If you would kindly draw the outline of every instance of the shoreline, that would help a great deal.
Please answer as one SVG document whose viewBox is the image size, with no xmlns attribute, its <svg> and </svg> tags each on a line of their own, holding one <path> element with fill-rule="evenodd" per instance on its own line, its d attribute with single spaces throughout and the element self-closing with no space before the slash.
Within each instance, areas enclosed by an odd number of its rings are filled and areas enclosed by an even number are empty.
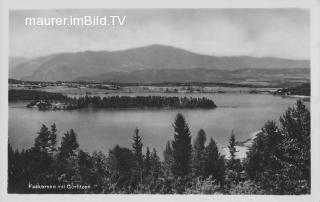
<svg viewBox="0 0 320 202">
<path fill-rule="evenodd" d="M 249 138 L 246 140 L 241 142 L 237 142 L 237 145 L 235 147 L 237 151 L 235 154 L 237 159 L 244 160 L 242 159 L 246 158 L 247 154 L 248 151 L 250 146 L 252 145 L 253 141 L 258 134 L 262 132 L 263 131 L 259 130 L 254 132 L 253 132 L 249 134 Z M 220 146 L 221 153 L 226 156 L 225 157 L 226 159 L 230 159 L 228 146 L 222 146 L 221 148 Z M 239 145 L 240 144 L 242 145 Z"/>
</svg>

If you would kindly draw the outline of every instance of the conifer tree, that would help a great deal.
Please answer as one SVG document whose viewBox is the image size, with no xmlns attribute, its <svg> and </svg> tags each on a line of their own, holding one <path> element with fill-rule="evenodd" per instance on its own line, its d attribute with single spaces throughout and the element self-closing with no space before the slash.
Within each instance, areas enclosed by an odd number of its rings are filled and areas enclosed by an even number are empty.
<svg viewBox="0 0 320 202">
<path fill-rule="evenodd" d="M 232 129 L 232 133 L 229 140 L 229 145 L 228 145 L 230 156 L 230 164 L 234 164 L 233 163 L 235 160 L 235 153 L 237 152 L 235 147 L 236 145 L 235 136 L 233 132 L 233 131 Z"/>
<path fill-rule="evenodd" d="M 166 147 L 163 153 L 164 159 L 164 171 L 166 176 L 172 176 L 173 157 L 173 153 L 171 143 L 169 140 L 166 145 Z"/>
<path fill-rule="evenodd" d="M 185 120 L 184 116 L 182 114 L 178 113 L 176 117 L 175 121 L 173 125 L 175 133 L 174 134 L 174 139 L 172 143 L 173 155 L 173 165 L 172 169 L 174 176 L 179 177 L 185 176 L 189 174 L 191 169 L 190 170 L 191 151 L 192 153 L 191 136 L 190 131 L 188 125 Z"/>
<path fill-rule="evenodd" d="M 134 167 L 134 156 L 132 152 L 132 151 L 127 148 L 120 147 L 119 145 L 116 145 L 113 149 L 109 151 L 109 156 L 108 163 L 110 168 L 109 169 L 113 174 L 118 175 L 125 175 L 129 173 L 131 168 Z"/>
<path fill-rule="evenodd" d="M 57 151 L 56 144 L 57 146 L 57 136 L 56 132 L 57 132 L 56 124 L 54 123 L 55 124 L 51 125 L 51 129 L 49 137 L 49 152 L 52 156 L 53 154 L 53 153 Z"/>
<path fill-rule="evenodd" d="M 88 153 L 81 150 L 79 150 L 79 153 L 77 157 L 77 162 L 76 166 L 78 178 L 83 182 L 87 182 L 87 183 L 91 184 L 91 187 L 95 182 L 93 180 L 93 162 L 91 157 Z"/>
<path fill-rule="evenodd" d="M 246 170 L 250 178 L 262 183 L 266 188 L 273 193 L 280 194 L 305 194 L 310 193 L 310 112 L 305 106 L 302 101 L 298 100 L 295 107 L 289 107 L 280 119 L 281 126 L 279 130 L 274 121 L 268 121 L 262 129 L 262 133 L 258 134 L 249 150 L 246 161 Z"/>
<path fill-rule="evenodd" d="M 146 152 L 145 158 L 144 161 L 144 172 L 146 176 L 150 174 L 151 166 L 151 156 L 150 152 L 149 147 L 147 147 Z"/>
<path fill-rule="evenodd" d="M 38 151 L 43 153 L 47 153 L 49 152 L 50 140 L 50 132 L 47 126 L 43 124 L 42 125 L 40 131 L 39 130 L 38 135 L 35 139 L 34 148 Z"/>
<path fill-rule="evenodd" d="M 310 151 L 310 111 L 306 107 L 301 100 L 298 100 L 295 106 L 288 109 L 280 119 L 281 124 L 281 128 L 280 130 L 283 136 L 283 138 L 281 142 L 279 155 L 276 156 L 283 165 L 285 172 L 281 174 L 289 178 L 291 181 L 284 179 L 286 185 L 281 191 L 281 193 L 285 193 L 295 188 L 296 189 L 301 191 L 301 193 L 306 193 L 311 190 L 305 187 L 310 187 L 310 173 L 311 175 L 310 168 L 311 158 Z M 306 184 L 301 184 L 302 181 Z"/>
<path fill-rule="evenodd" d="M 132 145 L 133 151 L 132 151 L 134 156 L 136 165 L 134 168 L 135 175 L 131 177 L 135 178 L 139 178 L 140 179 L 140 183 L 142 183 L 143 179 L 143 161 L 142 146 L 143 148 L 142 138 L 139 134 L 139 130 L 137 127 L 134 132 L 135 133 L 132 139 L 133 140 Z M 134 181 L 136 180 L 131 180 Z"/>
<path fill-rule="evenodd" d="M 132 139 L 133 139 L 132 146 L 133 150 L 133 154 L 134 154 L 138 165 L 141 170 L 143 167 L 143 161 L 142 146 L 143 148 L 142 138 L 139 134 L 139 130 L 137 127 L 134 132 L 135 133 Z"/>
<path fill-rule="evenodd" d="M 225 172 L 224 157 L 220 155 L 216 142 L 211 137 L 209 143 L 205 149 L 204 169 L 204 177 L 206 178 L 210 176 L 212 176 L 212 178 L 217 180 L 218 182 L 222 183 L 224 179 Z"/>
<path fill-rule="evenodd" d="M 282 158 L 289 164 L 295 164 L 301 168 L 306 168 L 300 174 L 309 181 L 310 179 L 310 143 L 311 145 L 310 138 L 310 111 L 306 107 L 301 100 L 298 100 L 294 108 L 289 108 L 285 113 L 280 119 L 281 125 L 281 133 L 283 134 L 283 138 L 282 151 L 290 154 Z"/>
<path fill-rule="evenodd" d="M 61 146 L 59 148 L 59 153 L 60 157 L 62 157 L 66 159 L 68 158 L 76 155 L 76 150 L 78 149 L 79 145 L 77 139 L 77 135 L 72 128 L 70 131 L 67 131 L 62 138 L 61 142 Z"/>
<path fill-rule="evenodd" d="M 111 174 L 107 168 L 107 156 L 100 151 L 98 152 L 94 151 L 92 155 L 93 170 L 92 171 L 94 178 L 95 183 L 98 185 L 98 190 L 101 194 L 101 192 L 103 188 L 103 184 L 107 181 Z"/>
<path fill-rule="evenodd" d="M 205 131 L 202 129 L 200 129 L 194 142 L 193 148 L 192 163 L 192 172 L 196 177 L 199 176 L 203 176 L 204 172 L 203 173 L 204 165 L 204 161 L 205 155 L 204 157 L 205 152 L 205 148 L 206 136 Z"/>
<path fill-rule="evenodd" d="M 275 157 L 279 155 L 279 144 L 281 144 L 281 135 L 279 132 L 279 130 L 274 121 L 268 121 L 264 126 L 259 134 L 255 137 L 247 155 L 246 170 L 250 178 L 255 179 L 259 178 L 261 173 L 267 171 L 270 173 L 280 165 L 275 161 Z"/>
<path fill-rule="evenodd" d="M 232 133 L 229 139 L 229 143 L 228 147 L 230 155 L 230 159 L 228 160 L 227 165 L 228 170 L 227 175 L 228 181 L 231 183 L 238 183 L 240 179 L 240 173 L 242 169 L 242 166 L 240 160 L 235 158 L 235 154 L 237 151 L 235 145 L 236 147 L 236 143 L 235 136 L 232 129 Z"/>
<path fill-rule="evenodd" d="M 153 150 L 151 154 L 150 160 L 151 168 L 151 172 L 152 176 L 156 179 L 160 176 L 161 172 L 161 164 L 160 159 L 155 149 L 153 147 Z"/>
</svg>

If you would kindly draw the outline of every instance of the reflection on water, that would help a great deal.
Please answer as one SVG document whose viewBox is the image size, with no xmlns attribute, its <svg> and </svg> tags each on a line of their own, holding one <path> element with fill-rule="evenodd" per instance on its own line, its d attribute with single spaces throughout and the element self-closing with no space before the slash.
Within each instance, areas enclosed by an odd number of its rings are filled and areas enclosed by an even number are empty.
<svg viewBox="0 0 320 202">
<path fill-rule="evenodd" d="M 211 136 L 221 145 L 226 145 L 233 129 L 237 140 L 242 141 L 247 139 L 255 131 L 260 130 L 264 123 L 268 120 L 274 120 L 278 121 L 283 112 L 290 106 L 294 105 L 296 99 L 279 97 L 270 95 L 254 94 L 192 94 L 192 96 L 205 96 L 214 100 L 218 108 L 211 110 L 118 110 L 92 109 L 85 109 L 70 111 L 41 111 L 25 108 L 23 103 L 10 104 L 9 109 L 9 142 L 15 148 L 27 148 L 33 145 L 33 142 L 42 124 L 50 125 L 56 122 L 60 138 L 66 130 L 72 128 L 76 131 L 81 148 L 87 151 L 101 150 L 106 152 L 117 144 L 123 146 L 130 147 L 131 143 L 131 138 L 136 127 L 140 129 L 144 145 L 156 148 L 159 153 L 163 151 L 167 141 L 173 137 L 173 132 L 172 123 L 177 112 L 181 112 L 185 116 L 194 138 L 199 129 L 204 129 L 206 131 L 208 140 Z M 169 96 L 176 96 L 174 93 Z M 133 97 L 138 94 L 132 94 Z"/>
</svg>

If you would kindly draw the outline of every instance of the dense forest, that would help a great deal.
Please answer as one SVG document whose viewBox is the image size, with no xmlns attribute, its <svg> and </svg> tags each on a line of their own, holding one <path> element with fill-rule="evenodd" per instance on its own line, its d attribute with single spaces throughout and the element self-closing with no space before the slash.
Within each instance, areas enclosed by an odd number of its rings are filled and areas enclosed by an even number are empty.
<svg viewBox="0 0 320 202">
<path fill-rule="evenodd" d="M 208 109 L 216 107 L 215 103 L 211 100 L 205 97 L 200 98 L 186 97 L 179 97 L 175 96 L 171 97 L 161 96 L 138 96 L 134 97 L 126 96 L 115 96 L 105 97 L 101 98 L 100 96 L 95 96 L 91 97 L 86 95 L 85 97 L 75 98 L 71 98 L 68 102 L 70 103 L 69 108 L 85 108 L 89 107 L 100 108 L 156 108 L 166 108 L 173 109 L 186 108 L 190 109 L 195 108 L 204 108 Z"/>
<path fill-rule="evenodd" d="M 275 94 L 280 95 L 297 95 L 310 96 L 311 91 L 310 84 L 311 83 L 304 83 L 306 84 L 302 84 L 298 86 L 285 88 L 280 89 L 275 92 Z"/>
<path fill-rule="evenodd" d="M 63 95 L 59 93 L 55 93 L 38 91 L 30 90 L 9 90 L 9 102 L 18 101 L 31 101 L 26 107 L 36 107 L 42 110 L 68 110 L 86 108 L 90 107 L 97 108 L 115 109 L 116 108 L 159 108 L 178 109 L 185 108 L 189 109 L 198 108 L 209 109 L 216 108 L 215 103 L 211 100 L 205 97 L 200 98 L 186 97 L 179 97 L 175 96 L 171 97 L 161 96 L 138 96 L 134 97 L 126 96 L 111 96 L 107 97 L 93 96 L 85 96 L 77 98 L 75 97 L 71 98 Z"/>
<path fill-rule="evenodd" d="M 89 153 L 82 150 L 78 142 L 76 132 L 72 129 L 66 131 L 62 137 L 58 139 L 57 128 L 54 122 L 50 127 L 42 125 L 32 147 L 25 150 L 14 150 L 9 144 L 8 149 L 8 193 L 116 193 L 135 194 L 139 193 L 150 194 L 310 194 L 310 112 L 299 99 L 295 106 L 288 108 L 280 118 L 279 126 L 275 121 L 269 121 L 265 123 L 260 134 L 255 137 L 245 159 L 236 159 L 236 138 L 232 132 L 229 141 L 229 155 L 228 159 L 220 153 L 217 144 L 213 138 L 207 139 L 207 133 L 202 129 L 192 136 L 187 121 L 182 114 L 178 113 L 173 123 L 173 137 L 164 145 L 163 160 L 161 160 L 157 151 L 143 144 L 142 136 L 138 128 L 134 130 L 131 142 L 131 148 L 127 148 L 116 145 L 106 154 L 100 151 Z"/>
<path fill-rule="evenodd" d="M 11 89 L 13 90 L 9 90 L 8 94 L 8 98 L 9 102 L 24 101 L 43 100 L 47 100 L 54 101 L 52 100 L 59 101 L 64 101 L 68 99 L 68 97 L 63 95 L 59 93 L 55 93 L 42 91 L 30 90 L 15 90 Z"/>
</svg>

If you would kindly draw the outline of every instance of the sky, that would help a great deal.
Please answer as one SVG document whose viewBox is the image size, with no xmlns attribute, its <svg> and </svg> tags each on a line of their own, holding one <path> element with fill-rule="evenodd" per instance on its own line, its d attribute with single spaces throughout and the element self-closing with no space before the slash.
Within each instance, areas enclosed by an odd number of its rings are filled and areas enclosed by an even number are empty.
<svg viewBox="0 0 320 202">
<path fill-rule="evenodd" d="M 90 50 L 105 50 L 110 51 L 121 50 L 155 44 L 160 44 L 172 46 L 188 50 L 196 53 L 220 56 L 238 56 L 242 55 L 260 57 L 274 57 L 294 59 L 310 59 L 310 32 L 309 11 L 301 9 L 272 9 L 267 9 L 109 9 L 79 10 L 16 10 L 10 11 L 9 32 L 9 52 L 11 57 L 35 57 L 48 55 L 53 53 L 68 52 L 76 52 Z M 25 26 L 25 17 L 82 17 L 86 15 L 93 16 L 108 16 L 117 15 L 121 17 L 126 16 L 124 26 Z"/>
</svg>

